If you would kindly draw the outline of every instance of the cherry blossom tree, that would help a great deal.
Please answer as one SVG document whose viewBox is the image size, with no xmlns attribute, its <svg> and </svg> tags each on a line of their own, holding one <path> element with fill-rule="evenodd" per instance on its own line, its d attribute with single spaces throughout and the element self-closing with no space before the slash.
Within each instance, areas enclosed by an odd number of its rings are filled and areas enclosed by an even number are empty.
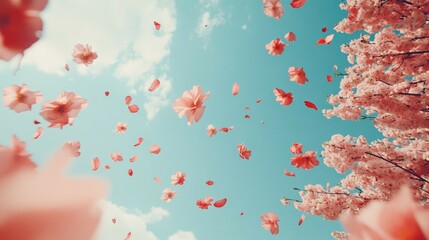
<svg viewBox="0 0 429 240">
<path fill-rule="evenodd" d="M 369 143 L 364 136 L 355 137 L 338 135 L 332 136 L 331 140 L 323 144 L 324 149 L 322 153 L 326 165 L 335 169 L 338 173 L 347 174 L 337 186 L 308 185 L 299 193 L 303 201 L 295 201 L 295 207 L 300 210 L 329 219 L 337 219 L 342 212 L 355 214 L 371 200 L 389 200 L 403 184 L 410 186 L 415 199 L 420 201 L 425 207 L 429 207 L 429 77 L 429 4 L 427 0 L 380 0 L 368 1 L 349 0 L 339 6 L 348 12 L 348 16 L 336 26 L 335 31 L 352 34 L 358 31 L 365 31 L 358 38 L 342 46 L 342 51 L 348 55 L 348 62 L 353 65 L 345 69 L 345 73 L 335 74 L 343 77 L 338 94 L 329 97 L 328 102 L 334 107 L 323 112 L 328 119 L 335 116 L 345 120 L 370 119 L 385 138 Z"/>
</svg>

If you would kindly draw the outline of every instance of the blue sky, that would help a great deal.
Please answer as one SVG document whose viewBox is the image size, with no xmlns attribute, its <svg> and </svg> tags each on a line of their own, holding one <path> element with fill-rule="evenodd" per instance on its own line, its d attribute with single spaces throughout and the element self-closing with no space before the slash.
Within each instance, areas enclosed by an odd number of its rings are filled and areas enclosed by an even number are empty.
<svg viewBox="0 0 429 240">
<path fill-rule="evenodd" d="M 67 126 L 62 129 L 49 129 L 46 122 L 41 121 L 45 131 L 38 140 L 31 139 L 37 127 L 31 122 L 43 119 L 38 115 L 41 104 L 34 106 L 33 111 L 18 114 L 1 106 L 0 144 L 8 145 L 13 134 L 27 142 L 34 161 L 43 166 L 44 160 L 67 140 L 80 140 L 82 155 L 74 160 L 70 172 L 74 175 L 92 175 L 109 180 L 110 191 L 99 239 L 122 239 L 129 230 L 134 234 L 132 239 L 200 240 L 237 239 L 330 239 L 330 232 L 342 229 L 339 223 L 308 215 L 303 225 L 297 226 L 301 213 L 292 206 L 284 206 L 279 202 L 283 196 L 299 198 L 298 193 L 291 188 L 302 188 L 307 184 L 336 184 L 342 176 L 323 165 L 323 159 L 318 157 L 321 165 L 309 171 L 297 169 L 290 165 L 291 154 L 288 149 L 294 141 L 302 143 L 305 150 L 322 151 L 321 144 L 335 134 L 365 135 L 370 141 L 381 137 L 370 121 L 343 121 L 339 119 L 326 119 L 320 110 L 330 108 L 326 100 L 328 96 L 339 91 L 339 78 L 328 84 L 325 76 L 332 74 L 334 63 L 341 70 L 348 66 L 345 55 L 340 52 L 340 46 L 356 36 L 335 33 L 332 27 L 347 15 L 338 8 L 339 1 L 310 1 L 300 9 L 291 9 L 288 1 L 282 0 L 286 12 L 280 21 L 264 15 L 261 1 L 238 0 L 234 1 L 211 0 L 185 1 L 131 0 L 121 4 L 117 1 L 52 0 L 43 14 L 45 29 L 43 38 L 27 52 L 19 72 L 13 77 L 16 61 L 0 63 L 0 88 L 13 84 L 25 83 L 33 90 L 42 91 L 45 100 L 52 100 L 63 91 L 72 91 L 89 100 L 89 105 L 77 117 L 73 126 Z M 185 119 L 180 119 L 171 107 L 173 101 L 196 84 L 212 94 L 205 103 L 207 107 L 201 121 L 189 127 Z M 78 66 L 71 61 L 71 54 L 74 43 L 89 43 L 100 57 L 90 67 Z M 297 41 L 290 43 L 281 56 L 269 56 L 264 46 L 277 37 L 282 38 L 289 30 L 297 34 Z M 261 227 L 260 214 L 274 211 L 280 217 L 280 234 L 275 237 Z M 214 199 L 229 198 L 226 206 L 220 209 L 202 210 L 196 207 L 195 200 L 211 195 Z M 310 82 L 301 86 L 289 80 L 287 71 L 290 66 L 304 67 Z M 294 101 L 290 107 L 281 106 L 275 99 L 272 88 L 279 88 L 293 93 Z M 218 127 L 234 126 L 234 130 L 208 138 L 206 130 L 208 123 Z M 171 187 L 170 176 L 177 171 L 185 172 L 188 176 L 183 186 Z M 92 172 L 89 161 L 96 156 L 105 164 L 111 165 L 112 169 Z M 253 153 L 249 161 L 240 159 L 235 146 L 243 142 Z M 178 192 L 170 204 L 159 200 L 163 189 L 168 187 Z M 130 114 L 123 100 L 128 95 L 133 95 L 133 102 L 141 107 L 137 114 Z M 315 46 L 317 39 L 333 33 L 335 37 L 331 45 Z M 155 77 L 161 80 L 161 87 L 152 94 L 145 90 Z M 122 135 L 114 133 L 116 122 L 128 123 L 128 131 Z M 121 152 L 125 160 L 116 164 L 108 156 L 116 151 Z M 162 148 L 159 155 L 149 154 L 149 146 L 156 143 Z M 318 105 L 319 111 L 306 108 L 303 103 L 306 99 Z M 240 83 L 240 92 L 236 97 L 230 94 L 234 82 Z M 140 147 L 132 147 L 139 135 L 145 139 Z M 284 169 L 297 173 L 295 178 L 283 176 Z M 153 20 L 162 23 L 160 32 L 154 29 Z M 134 155 L 139 155 L 139 160 L 132 164 L 127 160 Z M 164 181 L 159 185 L 152 180 L 155 175 Z M 71 72 L 64 72 L 64 63 L 70 64 Z M 109 219 L 117 216 L 118 224 L 112 225 Z M 216 183 L 210 187 L 204 184 L 208 179 Z M 135 171 L 131 178 L 127 173 L 129 167 Z M 320 32 L 323 26 L 329 27 L 327 33 Z M 110 91 L 110 97 L 104 96 L 104 91 Z M 263 99 L 261 103 L 255 104 L 257 98 Z M 244 114 L 249 114 L 251 118 L 245 119 Z M 249 105 L 250 110 L 242 110 Z"/>
</svg>

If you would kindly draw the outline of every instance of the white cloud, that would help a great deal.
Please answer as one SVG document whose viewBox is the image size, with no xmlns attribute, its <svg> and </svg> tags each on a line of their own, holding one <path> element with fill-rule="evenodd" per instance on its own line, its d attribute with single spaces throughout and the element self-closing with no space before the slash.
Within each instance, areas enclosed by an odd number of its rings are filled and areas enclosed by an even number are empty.
<svg viewBox="0 0 429 240">
<path fill-rule="evenodd" d="M 100 206 L 103 212 L 101 220 L 96 233 L 96 240 L 117 239 L 124 239 L 128 232 L 132 233 L 132 239 L 158 240 L 155 234 L 147 229 L 147 224 L 160 221 L 164 218 L 169 216 L 169 212 L 163 208 L 157 207 L 153 207 L 149 213 L 141 215 L 131 213 L 123 207 L 119 206 L 107 201 L 101 201 Z M 114 225 L 111 218 L 116 218 L 116 222 Z"/>
<path fill-rule="evenodd" d="M 193 232 L 185 231 L 178 231 L 178 232 L 170 236 L 169 236 L 168 240 L 197 240 Z"/>
<path fill-rule="evenodd" d="M 210 39 L 211 35 L 215 27 L 225 24 L 225 14 L 221 10 L 218 5 L 219 5 L 219 0 L 201 0 L 199 1 L 202 6 L 201 14 L 196 29 L 196 33 L 198 37 L 203 39 L 204 43 L 204 48 L 206 48 Z"/>
<path fill-rule="evenodd" d="M 131 89 L 140 89 L 153 80 L 152 76 L 157 74 L 162 75 L 167 79 L 168 61 L 171 43 L 176 27 L 176 9 L 174 1 L 166 0 L 129 0 L 125 1 L 111 0 L 64 0 L 62 1 L 50 1 L 48 7 L 43 13 L 44 26 L 43 37 L 31 48 L 26 53 L 22 63 L 34 65 L 44 72 L 60 75 L 65 75 L 64 65 L 68 63 L 72 71 L 76 69 L 81 74 L 97 74 L 109 67 L 115 67 L 115 76 L 124 81 Z M 77 66 L 72 60 L 71 54 L 76 43 L 90 44 L 99 57 L 88 67 L 81 65 Z M 167 100 L 168 91 L 155 97 L 157 101 L 151 100 L 151 96 L 147 99 L 153 106 L 146 109 L 148 119 L 152 119 L 161 108 Z M 161 23 L 161 30 L 157 31 L 154 26 L 153 21 Z M 165 89 L 171 89 L 171 81 L 170 84 Z M 156 106 L 156 102 L 162 104 Z"/>
</svg>

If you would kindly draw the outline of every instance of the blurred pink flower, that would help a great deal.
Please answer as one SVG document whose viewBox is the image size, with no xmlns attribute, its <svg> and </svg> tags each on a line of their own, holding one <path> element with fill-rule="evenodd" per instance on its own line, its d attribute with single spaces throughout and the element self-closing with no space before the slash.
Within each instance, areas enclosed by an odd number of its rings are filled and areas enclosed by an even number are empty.
<svg viewBox="0 0 429 240">
<path fill-rule="evenodd" d="M 244 144 L 240 144 L 237 147 L 238 152 L 239 150 L 239 154 L 240 158 L 244 159 L 249 160 L 249 159 L 251 156 L 251 150 L 247 149 L 247 148 Z"/>
<path fill-rule="evenodd" d="M 73 157 L 78 157 L 82 154 L 79 151 L 81 146 L 79 141 L 69 141 L 65 143 L 62 148 L 63 151 L 68 153 Z"/>
<path fill-rule="evenodd" d="M 281 38 L 275 38 L 277 39 L 273 40 L 267 44 L 266 45 L 265 47 L 269 54 L 272 55 L 280 55 L 283 53 L 285 45 L 286 47 L 287 45 L 288 44 L 284 44 L 280 39 Z"/>
<path fill-rule="evenodd" d="M 186 173 L 183 173 L 179 171 L 176 172 L 176 173 L 171 176 L 171 181 L 172 179 L 171 184 L 174 185 L 183 185 L 185 181 L 186 177 Z"/>
<path fill-rule="evenodd" d="M 189 91 L 185 91 L 181 97 L 177 99 L 172 105 L 172 107 L 178 114 L 180 118 L 184 115 L 186 116 L 189 125 L 193 124 L 194 122 L 198 122 L 201 118 L 204 112 L 205 108 L 203 105 L 204 101 L 206 101 L 210 94 L 210 92 L 203 94 L 203 89 L 199 86 L 195 86 Z"/>
<path fill-rule="evenodd" d="M 350 239 L 385 240 L 416 240 L 418 239 L 425 240 L 429 239 L 429 210 L 420 208 L 418 203 L 413 200 L 413 195 L 408 187 L 403 186 L 399 192 L 388 202 L 376 201 L 372 201 L 355 216 L 345 213 L 340 216 L 342 222 L 351 235 Z"/>
<path fill-rule="evenodd" d="M 32 105 L 38 103 L 42 100 L 43 96 L 40 92 L 36 91 L 31 91 L 25 83 L 21 87 L 14 85 L 8 86 L 3 88 L 3 101 L 4 105 L 8 107 L 12 110 L 16 112 L 30 111 L 32 109 Z"/>
<path fill-rule="evenodd" d="M 302 144 L 298 143 L 295 142 L 295 144 L 294 142 L 290 148 L 291 153 L 296 154 L 302 154 Z"/>
<path fill-rule="evenodd" d="M 79 43 L 74 46 L 72 57 L 73 55 L 73 61 L 79 64 L 83 64 L 82 63 L 87 66 L 90 64 L 92 64 L 94 60 L 98 58 L 98 57 L 97 53 L 92 51 L 92 47 L 89 45 L 88 44 L 84 45 Z"/>
<path fill-rule="evenodd" d="M 267 230 L 270 230 L 271 234 L 275 235 L 279 233 L 279 229 L 278 222 L 280 221 L 278 217 L 275 213 L 271 212 L 269 212 L 269 213 L 261 215 L 262 225 L 263 228 Z"/>
<path fill-rule="evenodd" d="M 319 161 L 316 159 L 315 155 L 316 153 L 312 151 L 307 151 L 304 155 L 300 155 L 292 157 L 291 161 L 291 165 L 293 165 L 297 167 L 298 168 L 302 168 L 306 170 L 308 170 L 315 167 L 319 165 Z"/>
<path fill-rule="evenodd" d="M 213 200 L 213 198 L 209 196 L 208 195 L 205 199 L 201 199 L 197 200 L 196 205 L 201 209 L 208 209 L 208 207 L 212 205 L 211 203 Z"/>
<path fill-rule="evenodd" d="M 3 162 L 0 166 L 0 217 L 0 239 L 39 240 L 53 239 L 70 240 L 91 240 L 100 219 L 100 211 L 95 204 L 106 195 L 106 186 L 105 182 L 89 177 L 67 177 L 64 173 L 70 162 L 70 156 L 67 152 L 61 151 L 48 161 L 47 165 L 43 168 L 36 170 L 24 149 L 26 145 L 13 136 L 13 146 L 9 149 L 0 145 L 0 157 Z"/>
<path fill-rule="evenodd" d="M 45 102 L 42 107 L 42 111 L 40 113 L 41 116 L 50 123 L 49 127 L 58 127 L 62 128 L 65 125 L 72 125 L 75 117 L 79 114 L 80 110 L 84 109 L 88 105 L 88 101 L 80 96 L 72 92 L 62 92 L 57 98 L 51 101 Z"/>
<path fill-rule="evenodd" d="M 308 80 L 305 73 L 303 68 L 291 67 L 290 67 L 288 71 L 289 75 L 291 81 L 294 81 L 301 85 L 302 85 L 309 81 Z"/>
<path fill-rule="evenodd" d="M 122 134 L 126 132 L 127 128 L 127 124 L 120 122 L 119 121 L 116 125 L 116 132 L 120 134 Z"/>
<path fill-rule="evenodd" d="M 293 97 L 291 92 L 286 92 L 281 89 L 277 88 L 274 88 L 273 92 L 276 97 L 276 101 L 280 103 L 282 105 L 286 106 L 290 105 L 293 101 Z"/>
<path fill-rule="evenodd" d="M 264 14 L 268 16 L 272 17 L 276 19 L 280 19 L 284 13 L 284 9 L 280 1 L 281 0 L 263 0 L 262 2 L 264 5 Z"/>
<path fill-rule="evenodd" d="M 171 189 L 167 188 L 165 189 L 164 189 L 162 194 L 161 199 L 162 200 L 166 202 L 170 202 L 175 196 L 176 195 L 176 191 L 172 191 Z"/>
<path fill-rule="evenodd" d="M 217 134 L 217 131 L 215 127 L 211 124 L 207 127 L 208 136 L 211 137 Z"/>
<path fill-rule="evenodd" d="M 0 9 L 0 59 L 9 60 L 18 54 L 24 54 L 22 53 L 36 42 L 37 42 L 40 37 L 38 33 L 42 31 L 43 27 L 43 23 L 38 13 L 45 8 L 49 0 L 28 0 L 24 1 L 6 0 L 2 0 Z"/>
</svg>

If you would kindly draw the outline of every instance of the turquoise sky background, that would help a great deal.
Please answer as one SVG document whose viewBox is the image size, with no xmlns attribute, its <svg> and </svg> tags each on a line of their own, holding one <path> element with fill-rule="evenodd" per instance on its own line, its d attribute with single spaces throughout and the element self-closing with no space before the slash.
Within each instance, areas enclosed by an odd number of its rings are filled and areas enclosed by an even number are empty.
<svg viewBox="0 0 429 240">
<path fill-rule="evenodd" d="M 279 200 L 284 196 L 300 199 L 298 193 L 291 188 L 302 188 L 307 184 L 335 184 L 343 177 L 323 164 L 323 159 L 319 156 L 320 166 L 307 171 L 290 166 L 291 154 L 288 149 L 294 141 L 302 143 L 305 150 L 322 151 L 321 144 L 335 134 L 365 135 L 370 141 L 381 137 L 370 121 L 344 121 L 336 118 L 328 120 L 323 116 L 321 109 L 331 108 L 326 101 L 328 95 L 339 92 L 340 78 L 335 77 L 332 83 L 326 82 L 326 75 L 332 75 L 334 63 L 341 70 L 348 66 L 346 55 L 340 52 L 340 46 L 357 37 L 336 33 L 332 28 L 347 14 L 338 8 L 339 1 L 310 1 L 300 9 L 292 9 L 287 1 L 282 1 L 286 11 L 280 21 L 264 15 L 261 1 L 236 0 L 212 2 L 209 8 L 197 1 L 175 1 L 176 28 L 172 36 L 169 55 L 163 60 L 162 67 L 152 70 L 155 76 L 167 72 L 173 88 L 166 95 L 167 105 L 161 108 L 153 119 L 148 119 L 142 106 L 147 99 L 145 93 L 135 88 L 132 101 L 142 109 L 136 114 L 130 114 L 124 102 L 125 96 L 130 94 L 135 86 L 128 85 L 115 75 L 116 63 L 106 66 L 98 73 L 81 74 L 76 69 L 76 65 L 68 58 L 71 71 L 61 75 L 43 72 L 34 64 L 24 62 L 19 72 L 13 77 L 14 63 L 0 63 L 0 88 L 13 84 L 25 83 L 33 90 L 42 91 L 45 100 L 52 100 L 63 91 L 72 91 L 89 100 L 89 104 L 75 120 L 74 126 L 66 126 L 62 129 L 49 129 L 39 114 L 41 105 L 34 106 L 33 111 L 18 114 L 1 106 L 0 144 L 9 145 L 13 133 L 26 142 L 35 162 L 41 165 L 53 151 L 69 140 L 80 140 L 82 155 L 74 160 L 70 172 L 74 175 L 93 175 L 107 179 L 110 183 L 109 201 L 126 208 L 135 214 L 149 212 L 152 206 L 164 208 L 171 214 L 162 221 L 146 225 L 159 239 L 166 239 L 179 230 L 190 231 L 200 240 L 235 239 L 330 239 L 331 231 L 343 229 L 337 221 L 324 221 L 321 217 L 308 215 L 300 228 L 297 224 L 302 213 L 291 206 L 283 206 Z M 185 119 L 179 119 L 170 104 L 195 84 L 212 93 L 205 103 L 207 107 L 201 121 L 189 127 Z M 281 56 L 270 56 L 264 46 L 277 37 L 282 38 L 289 30 L 297 34 L 297 41 L 290 43 Z M 211 33 L 201 38 L 196 32 L 203 11 L 221 12 L 223 22 L 214 25 Z M 280 218 L 280 235 L 274 236 L 262 228 L 260 215 L 274 211 Z M 228 198 L 225 208 L 202 210 L 196 207 L 195 200 L 211 195 L 215 199 Z M 302 86 L 289 80 L 288 68 L 292 66 L 305 68 L 309 82 Z M 285 107 L 276 102 L 272 90 L 276 87 L 293 93 L 294 101 L 291 106 Z M 233 126 L 235 130 L 208 138 L 206 129 L 209 123 L 218 128 Z M 171 187 L 170 176 L 177 171 L 185 172 L 188 176 L 183 186 Z M 112 169 L 93 172 L 90 167 L 90 160 L 97 156 Z M 168 187 L 178 192 L 170 204 L 159 200 L 163 189 Z M 240 159 L 236 147 L 243 142 L 252 152 L 252 157 L 247 161 Z M 335 37 L 331 45 L 315 46 L 317 39 L 334 33 Z M 38 140 L 31 139 L 37 127 L 32 120 L 40 120 L 45 131 Z M 120 121 L 128 124 L 128 130 L 123 136 L 114 132 L 115 124 Z M 126 160 L 115 164 L 109 157 L 113 151 L 120 151 Z M 159 155 L 149 154 L 151 144 L 157 144 L 162 148 Z M 315 102 L 320 111 L 315 111 L 304 106 L 304 100 Z M 234 82 L 241 84 L 238 96 L 232 96 L 231 89 Z M 94 14 L 114 19 L 117 15 L 107 16 L 102 7 Z M 139 147 L 132 147 L 139 135 L 145 139 Z M 297 173 L 296 177 L 286 177 L 283 173 L 285 169 Z M 88 42 L 102 59 L 104 53 L 97 50 L 97 45 Z M 140 158 L 133 164 L 127 160 L 135 154 Z M 154 176 L 162 178 L 162 185 L 152 180 Z M 216 183 L 210 187 L 205 185 L 206 180 L 212 180 Z M 129 177 L 126 171 L 131 167 L 135 176 Z M 73 48 L 62 49 L 69 57 Z M 153 29 L 153 22 L 146 22 L 144 26 Z M 325 26 L 329 28 L 326 34 L 320 30 Z M 45 15 L 54 9 L 49 5 Z M 104 91 L 110 91 L 110 97 L 104 96 Z M 131 50 L 120 56 L 134 54 Z M 244 114 L 249 114 L 251 118 L 245 119 Z M 256 104 L 258 98 L 262 99 L 262 103 Z M 242 110 L 249 105 L 250 110 Z"/>
</svg>

